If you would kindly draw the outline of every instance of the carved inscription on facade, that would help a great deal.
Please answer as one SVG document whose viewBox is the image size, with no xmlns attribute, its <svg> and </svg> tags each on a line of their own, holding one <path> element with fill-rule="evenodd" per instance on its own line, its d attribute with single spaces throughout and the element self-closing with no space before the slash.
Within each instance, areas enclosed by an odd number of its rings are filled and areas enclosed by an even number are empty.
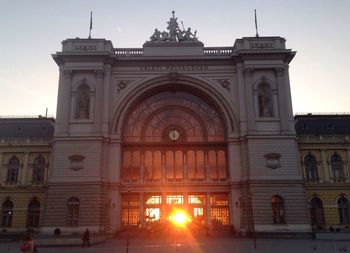
<svg viewBox="0 0 350 253">
<path fill-rule="evenodd" d="M 161 71 L 171 72 L 182 71 L 206 71 L 209 69 L 207 65 L 171 65 L 167 66 L 157 65 L 152 65 L 148 66 L 140 66 L 140 71 L 148 71 L 146 72 Z"/>
<path fill-rule="evenodd" d="M 274 48 L 273 43 L 264 43 L 258 42 L 260 43 L 251 43 L 251 45 L 250 43 L 251 49 L 269 49 Z"/>
<path fill-rule="evenodd" d="M 95 44 L 76 44 L 78 45 L 74 45 L 74 50 L 81 51 L 96 51 L 97 49 Z"/>
</svg>

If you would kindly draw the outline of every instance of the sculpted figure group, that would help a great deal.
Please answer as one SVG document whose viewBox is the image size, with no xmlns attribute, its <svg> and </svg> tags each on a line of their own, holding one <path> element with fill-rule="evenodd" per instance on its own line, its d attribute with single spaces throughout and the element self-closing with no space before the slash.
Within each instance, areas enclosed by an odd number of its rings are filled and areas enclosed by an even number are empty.
<svg viewBox="0 0 350 253">
<path fill-rule="evenodd" d="M 150 38 L 150 42 L 159 42 L 178 41 L 178 42 L 185 41 L 198 41 L 198 39 L 196 36 L 196 30 L 193 35 L 190 26 L 186 31 L 185 29 L 182 22 L 183 29 L 181 30 L 178 24 L 177 19 L 174 15 L 174 10 L 172 13 L 173 15 L 167 23 L 168 23 L 168 27 L 166 28 L 170 31 L 168 32 L 164 31 L 162 32 L 157 29 L 156 28 L 153 34 Z"/>
</svg>

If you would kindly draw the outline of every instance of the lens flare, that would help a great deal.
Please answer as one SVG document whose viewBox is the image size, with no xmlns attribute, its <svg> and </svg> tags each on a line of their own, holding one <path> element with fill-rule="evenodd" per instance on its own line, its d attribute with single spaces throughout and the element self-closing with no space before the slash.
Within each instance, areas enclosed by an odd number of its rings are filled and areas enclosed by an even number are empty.
<svg viewBox="0 0 350 253">
<path fill-rule="evenodd" d="M 170 217 L 170 219 L 173 223 L 174 224 L 178 226 L 184 226 L 191 221 L 189 215 L 188 217 L 187 213 L 181 210 L 175 210 Z"/>
</svg>

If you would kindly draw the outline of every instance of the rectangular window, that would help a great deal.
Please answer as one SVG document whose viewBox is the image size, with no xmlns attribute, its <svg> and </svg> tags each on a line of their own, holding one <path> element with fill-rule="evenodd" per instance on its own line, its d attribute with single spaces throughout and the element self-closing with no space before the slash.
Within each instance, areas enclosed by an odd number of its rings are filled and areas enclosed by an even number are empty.
<svg viewBox="0 0 350 253">
<path fill-rule="evenodd" d="M 188 203 L 191 205 L 203 205 L 207 202 L 205 202 L 205 197 L 207 196 L 203 195 L 189 195 L 188 198 Z"/>
<path fill-rule="evenodd" d="M 183 195 L 169 195 L 167 196 L 166 197 L 166 204 L 171 205 L 182 205 L 184 202 Z"/>
</svg>

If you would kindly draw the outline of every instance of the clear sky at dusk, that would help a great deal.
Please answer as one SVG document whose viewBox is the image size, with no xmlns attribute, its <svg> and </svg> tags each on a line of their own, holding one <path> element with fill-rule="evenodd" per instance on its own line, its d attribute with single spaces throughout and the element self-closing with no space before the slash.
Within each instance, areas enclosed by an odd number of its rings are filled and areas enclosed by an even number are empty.
<svg viewBox="0 0 350 253">
<path fill-rule="evenodd" d="M 298 52 L 290 66 L 290 76 L 294 113 L 311 112 L 350 112 L 350 0 L 344 0 L 282 0 L 257 0 L 253 1 L 247 0 L 179 0 L 175 1 L 161 0 L 65 0 L 57 1 L 35 0 L 0 0 L 1 12 L 0 21 L 0 115 L 43 115 L 47 106 L 49 115 L 56 115 L 56 107 L 58 80 L 58 67 L 50 55 L 61 50 L 61 43 L 64 39 L 77 37 L 84 38 L 88 37 L 90 11 L 93 11 L 93 24 L 92 37 L 110 39 L 115 47 L 141 47 L 155 29 L 166 30 L 166 23 L 174 9 L 179 20 L 184 22 L 185 27 L 191 27 L 196 30 L 200 40 L 207 46 L 232 46 L 236 38 L 255 36 L 254 17 L 254 9 L 257 9 L 259 32 L 260 36 L 280 36 L 287 39 L 287 47 Z"/>
</svg>

